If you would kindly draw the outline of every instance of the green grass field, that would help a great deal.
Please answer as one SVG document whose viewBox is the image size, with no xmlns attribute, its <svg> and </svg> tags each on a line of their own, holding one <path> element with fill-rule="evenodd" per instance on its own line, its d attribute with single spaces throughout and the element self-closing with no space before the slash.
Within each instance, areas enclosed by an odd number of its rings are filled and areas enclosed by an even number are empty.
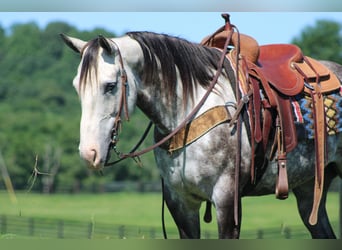
<svg viewBox="0 0 342 250">
<path fill-rule="evenodd" d="M 161 194 L 157 193 L 115 193 L 93 194 L 72 194 L 74 195 L 60 194 L 48 195 L 29 193 L 17 193 L 17 203 L 11 202 L 6 192 L 0 192 L 0 215 L 6 215 L 37 218 L 55 219 L 102 223 L 132 226 L 144 226 L 160 228 L 161 224 Z M 272 196 L 268 196 L 249 198 L 243 198 L 243 220 L 242 225 L 241 238 L 247 237 L 247 232 L 256 231 L 260 229 L 293 227 L 303 231 L 304 235 L 306 231 L 302 223 L 297 212 L 294 196 L 291 193 L 289 198 L 283 201 L 277 200 Z M 339 212 L 339 200 L 338 193 L 330 193 L 328 197 L 327 208 L 336 233 L 339 236 L 338 220 Z M 167 230 L 175 230 L 175 226 L 171 217 L 168 211 L 165 211 Z M 202 230 L 208 230 L 212 232 L 216 232 L 215 216 L 211 224 L 202 223 Z"/>
</svg>

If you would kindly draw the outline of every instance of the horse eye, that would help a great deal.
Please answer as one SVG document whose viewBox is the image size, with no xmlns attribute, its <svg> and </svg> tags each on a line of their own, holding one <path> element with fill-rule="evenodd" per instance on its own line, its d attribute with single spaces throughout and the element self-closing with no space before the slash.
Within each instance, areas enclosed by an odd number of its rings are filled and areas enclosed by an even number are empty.
<svg viewBox="0 0 342 250">
<path fill-rule="evenodd" d="M 115 88 L 116 88 L 117 84 L 117 82 L 108 82 L 105 86 L 104 92 L 105 94 L 108 93 L 112 93 Z"/>
</svg>

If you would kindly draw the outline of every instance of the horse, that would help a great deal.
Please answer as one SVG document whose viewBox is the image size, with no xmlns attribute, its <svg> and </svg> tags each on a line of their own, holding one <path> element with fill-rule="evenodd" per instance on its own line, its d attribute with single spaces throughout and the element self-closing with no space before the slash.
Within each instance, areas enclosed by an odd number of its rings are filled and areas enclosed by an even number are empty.
<svg viewBox="0 0 342 250">
<path fill-rule="evenodd" d="M 129 118 L 136 106 L 154 123 L 154 134 L 156 142 L 176 129 L 185 120 L 207 93 L 206 98 L 190 119 L 198 118 L 208 110 L 218 106 L 223 106 L 233 115 L 236 111 L 234 106 L 226 103 L 237 103 L 232 84 L 232 64 L 224 58 L 222 73 L 217 75 L 217 83 L 211 92 L 207 91 L 219 68 L 218 62 L 221 58 L 221 52 L 217 49 L 190 42 L 181 38 L 150 32 L 129 32 L 121 37 L 111 38 L 100 36 L 88 41 L 62 34 L 63 42 L 82 56 L 73 84 L 79 96 L 81 105 L 80 138 L 79 150 L 81 158 L 85 159 L 94 170 L 102 170 L 108 159 L 109 152 L 121 123 L 122 117 Z M 171 153 L 165 148 L 165 143 L 154 148 L 155 160 L 164 182 L 164 194 L 166 204 L 177 226 L 180 238 L 201 238 L 199 208 L 204 201 L 215 206 L 219 238 L 239 238 L 242 217 L 241 198 L 249 196 L 260 196 L 274 193 L 274 181 L 277 175 L 276 161 L 270 159 L 260 179 L 252 188 L 246 188 L 250 183 L 251 147 L 246 124 L 242 122 L 241 131 L 241 147 L 240 178 L 237 186 L 235 175 L 235 161 L 238 151 L 237 144 L 236 127 L 222 122 L 188 144 L 175 150 Z M 323 193 L 318 212 L 317 222 L 314 226 L 308 222 L 313 200 L 315 153 L 313 140 L 304 139 L 298 132 L 298 146 L 287 155 L 288 168 L 287 172 L 290 188 L 295 196 L 301 218 L 313 238 L 336 238 L 329 221 L 325 205 L 329 185 L 336 176 L 342 177 L 342 139 L 339 133 L 327 137 L 328 157 L 325 168 Z M 332 62 L 324 62 L 324 64 L 342 80 L 342 66 Z M 237 207 L 234 198 L 238 191 Z M 301 130 L 296 123 L 297 131 Z"/>
</svg>

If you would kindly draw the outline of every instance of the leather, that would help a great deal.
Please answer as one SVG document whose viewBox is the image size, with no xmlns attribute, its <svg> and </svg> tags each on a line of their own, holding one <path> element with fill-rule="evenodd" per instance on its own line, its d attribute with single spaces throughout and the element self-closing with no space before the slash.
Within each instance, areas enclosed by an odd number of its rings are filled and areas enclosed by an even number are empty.
<svg viewBox="0 0 342 250">
<path fill-rule="evenodd" d="M 309 219 L 309 223 L 314 226 L 317 222 L 317 218 L 319 206 L 322 195 L 323 190 L 325 159 L 326 132 L 324 105 L 324 98 L 321 92 L 320 86 L 317 83 L 313 84 L 314 89 L 311 93 L 313 104 L 314 117 L 315 137 L 316 160 L 315 169 L 315 183 L 314 192 L 313 205 L 311 213 Z"/>
<path fill-rule="evenodd" d="M 264 76 L 262 71 L 255 65 L 249 63 L 249 73 L 260 82 L 260 83 L 268 101 L 264 100 L 263 107 L 267 109 L 271 108 L 276 110 L 281 119 L 281 125 L 284 129 L 283 130 L 285 140 L 284 140 L 286 151 L 289 152 L 295 148 L 297 144 L 297 136 L 295 126 L 293 120 L 292 110 L 289 98 L 288 96 L 281 95 L 280 93 L 270 86 L 268 79 Z M 267 145 L 271 126 L 270 122 L 274 122 L 275 121 L 270 121 L 270 117 L 267 117 L 267 123 L 264 122 L 262 130 L 263 132 L 263 142 L 265 146 Z M 265 107 L 265 103 L 270 106 L 271 107 Z M 269 112 L 267 115 L 270 116 Z"/>
<path fill-rule="evenodd" d="M 273 44 L 269 45 L 260 46 L 260 54 L 258 60 L 258 65 L 263 74 L 272 86 L 282 93 L 289 96 L 293 96 L 298 94 L 302 91 L 304 87 L 304 83 L 303 79 L 291 65 L 292 62 L 302 61 L 302 55 L 301 51 L 298 47 L 294 45 L 282 44 Z"/>
<path fill-rule="evenodd" d="M 289 97 L 285 97 L 277 94 L 274 90 L 274 95 L 277 101 L 277 109 L 280 120 L 280 125 L 282 128 L 284 139 L 283 141 L 286 152 L 291 152 L 297 145 L 297 135 L 293 116 L 292 109 Z"/>
<path fill-rule="evenodd" d="M 240 43 L 240 55 L 244 56 L 248 61 L 256 63 L 259 57 L 259 46 L 256 40 L 248 35 L 242 34 L 233 33 L 230 45 L 236 48 L 239 43 Z M 223 49 L 224 45 L 225 42 L 229 32 L 228 30 L 224 30 L 212 36 L 206 37 L 201 41 L 201 44 L 211 47 L 215 47 L 221 49 Z"/>
<path fill-rule="evenodd" d="M 284 156 L 278 156 L 278 162 L 279 166 L 278 169 L 278 173 L 276 181 L 276 187 L 275 194 L 277 199 L 282 199 L 280 200 L 287 199 L 288 197 L 288 189 L 289 191 L 288 183 L 288 179 L 286 165 L 286 155 L 282 155 Z"/>
<path fill-rule="evenodd" d="M 229 112 L 225 106 L 217 106 L 208 110 L 187 124 L 184 128 L 179 131 L 166 143 L 161 147 L 167 150 L 171 153 L 188 145 L 192 143 L 208 132 L 212 129 L 220 124 L 231 121 L 231 116 Z M 164 135 L 155 135 L 158 137 Z"/>
<path fill-rule="evenodd" d="M 307 94 L 311 94 L 308 88 L 304 86 L 304 81 L 309 82 L 316 82 L 317 76 L 321 85 L 321 92 L 324 93 L 336 90 L 341 86 L 336 76 L 325 66 L 318 61 L 312 58 L 306 56 L 304 57 L 299 47 L 291 44 L 273 44 L 269 45 L 260 46 L 260 52 L 258 60 L 258 65 L 264 76 L 274 88 L 278 90 L 279 92 L 288 96 L 294 96 L 300 93 L 304 90 Z"/>
<path fill-rule="evenodd" d="M 317 75 L 315 74 L 317 73 L 319 77 L 320 88 L 320 92 L 323 93 L 327 93 L 331 92 L 340 88 L 340 83 L 336 75 L 329 71 L 329 69 L 318 61 L 312 58 L 306 56 L 306 60 L 299 63 L 297 62 L 293 62 L 291 66 L 299 70 L 299 71 L 304 73 L 306 79 L 303 79 L 309 83 L 315 83 Z M 310 95 L 310 90 L 306 87 L 304 87 L 304 89 L 305 93 Z M 308 65 L 308 63 L 313 67 L 315 71 Z"/>
</svg>

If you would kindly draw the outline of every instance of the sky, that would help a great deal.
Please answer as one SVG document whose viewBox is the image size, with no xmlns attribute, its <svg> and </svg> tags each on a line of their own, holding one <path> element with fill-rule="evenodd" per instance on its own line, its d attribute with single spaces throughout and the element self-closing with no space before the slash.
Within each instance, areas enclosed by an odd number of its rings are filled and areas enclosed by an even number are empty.
<svg viewBox="0 0 342 250">
<path fill-rule="evenodd" d="M 128 31 L 150 31 L 178 36 L 194 42 L 199 42 L 206 36 L 212 33 L 224 24 L 221 14 L 223 12 L 0 12 L 0 25 L 8 31 L 13 24 L 32 22 L 36 22 L 42 29 L 51 21 L 64 21 L 76 27 L 81 30 L 90 30 L 96 27 L 104 28 L 120 36 Z M 230 12 L 231 22 L 238 27 L 240 32 L 251 36 L 257 40 L 259 44 L 282 43 L 289 43 L 292 39 L 300 34 L 306 27 L 314 25 L 317 20 L 329 20 L 338 22 L 342 24 L 342 12 Z"/>
<path fill-rule="evenodd" d="M 125 0 L 123 1 L 117 0 L 51 0 L 47 1 L 37 0 L 1 0 L 0 11 L 106 11 L 180 11 L 220 11 L 229 9 L 231 11 L 342 11 L 341 0 L 288 0 L 284 1 L 268 0 L 161 0 Z"/>
</svg>

